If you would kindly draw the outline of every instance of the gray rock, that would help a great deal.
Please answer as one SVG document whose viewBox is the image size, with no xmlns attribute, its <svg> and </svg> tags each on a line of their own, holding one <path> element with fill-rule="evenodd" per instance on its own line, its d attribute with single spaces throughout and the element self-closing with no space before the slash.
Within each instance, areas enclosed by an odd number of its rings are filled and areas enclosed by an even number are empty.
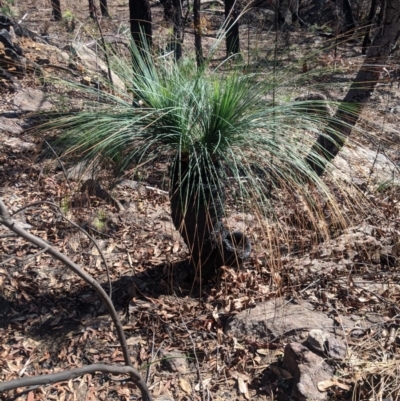
<svg viewBox="0 0 400 401">
<path fill-rule="evenodd" d="M 46 110 L 52 109 L 53 105 L 47 98 L 44 92 L 40 90 L 30 88 L 26 88 L 16 93 L 14 97 L 14 104 L 19 111 L 26 112 L 34 112 Z"/>
<path fill-rule="evenodd" d="M 327 349 L 327 345 L 329 338 L 329 333 L 324 332 L 323 330 L 317 329 L 313 329 L 309 331 L 309 332 L 307 340 L 307 345 L 310 349 L 310 350 L 322 353 L 325 353 Z"/>
<path fill-rule="evenodd" d="M 13 134 L 20 134 L 23 130 L 19 124 L 18 125 L 19 120 L 17 119 L 13 119 L 2 117 L 0 117 L 0 131 L 1 131 Z"/>
<path fill-rule="evenodd" d="M 10 149 L 11 149 L 12 152 L 17 153 L 29 151 L 33 151 L 36 149 L 36 145 L 34 143 L 21 140 L 20 138 L 10 137 L 5 134 L 0 133 L 0 149 L 3 145 L 4 146 Z"/>
<path fill-rule="evenodd" d="M 89 70 L 96 74 L 101 73 L 101 76 L 108 77 L 108 68 L 105 62 L 103 62 L 99 55 L 84 44 L 73 43 L 71 46 L 73 50 L 84 66 Z M 125 85 L 121 79 L 111 70 L 111 75 L 113 82 L 113 84 L 121 90 L 125 92 Z"/>
<path fill-rule="evenodd" d="M 288 370 L 293 376 L 294 383 L 292 397 L 299 401 L 325 400 L 327 396 L 326 392 L 320 392 L 318 389 L 318 382 L 331 379 L 334 373 L 332 368 L 325 362 L 323 358 L 315 354 L 304 346 L 298 343 L 289 343 L 285 348 L 283 362 L 284 368 Z"/>
<path fill-rule="evenodd" d="M 318 329 L 314 329 L 309 331 L 308 337 L 306 342 L 306 346 L 312 351 L 325 355 L 333 359 L 340 360 L 345 359 L 347 352 L 347 348 L 345 343 L 340 339 L 336 338 L 332 336 L 328 333 Z"/>
<path fill-rule="evenodd" d="M 338 338 L 331 337 L 328 339 L 327 348 L 327 355 L 331 358 L 337 360 L 342 360 L 346 358 L 347 352 L 347 347 L 345 343 L 340 339 Z"/>
<path fill-rule="evenodd" d="M 356 185 L 366 185 L 371 179 L 378 184 L 385 182 L 393 182 L 395 183 L 400 181 L 399 175 L 394 164 L 383 154 L 373 150 L 357 146 L 351 148 L 346 146 L 345 146 L 334 160 L 333 163 L 339 170 L 332 173 L 346 178 Z"/>
<path fill-rule="evenodd" d="M 189 370 L 187 361 L 187 357 L 183 354 L 177 351 L 170 351 L 160 350 L 160 355 L 162 360 L 162 364 L 170 371 L 176 373 L 186 374 Z"/>
<path fill-rule="evenodd" d="M 354 327 L 355 323 L 352 319 L 344 316 L 340 316 L 341 327 L 336 326 L 333 318 L 329 317 L 323 312 L 314 310 L 314 308 L 309 302 L 301 302 L 297 304 L 288 303 L 278 299 L 273 299 L 259 304 L 254 308 L 245 310 L 230 318 L 225 327 L 225 332 L 233 334 L 236 337 L 253 336 L 259 338 L 272 338 L 290 337 L 300 341 L 302 334 L 306 334 L 311 330 L 317 328 L 336 335 L 344 335 L 346 331 Z"/>
</svg>

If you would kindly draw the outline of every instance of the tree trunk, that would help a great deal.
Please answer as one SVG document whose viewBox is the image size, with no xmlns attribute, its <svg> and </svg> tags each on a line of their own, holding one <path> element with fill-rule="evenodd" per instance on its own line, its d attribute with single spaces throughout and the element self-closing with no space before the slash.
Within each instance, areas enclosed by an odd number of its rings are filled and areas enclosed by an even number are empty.
<svg viewBox="0 0 400 401">
<path fill-rule="evenodd" d="M 342 31 L 342 33 L 354 33 L 354 30 L 356 26 L 355 21 L 353 14 L 353 13 L 350 0 L 342 0 L 342 8 L 344 21 L 344 25 Z"/>
<path fill-rule="evenodd" d="M 365 55 L 368 47 L 369 46 L 371 42 L 370 37 L 370 32 L 372 23 L 376 12 L 377 6 L 377 0 L 371 0 L 371 5 L 366 23 L 365 34 L 363 41 L 362 48 L 362 54 Z"/>
<path fill-rule="evenodd" d="M 195 275 L 201 278 L 209 278 L 215 275 L 218 268 L 223 265 L 239 267 L 246 258 L 250 257 L 251 245 L 247 237 L 241 232 L 230 233 L 223 225 L 225 194 L 221 181 L 216 182 L 209 179 L 211 173 L 205 170 L 199 175 L 188 177 L 189 161 L 182 160 L 176 162 L 172 169 L 170 194 L 172 219 L 175 226 L 182 236 L 191 254 L 191 264 Z M 213 167 L 217 171 L 219 167 L 216 162 Z"/>
<path fill-rule="evenodd" d="M 225 0 L 225 9 L 226 29 L 227 33 L 226 34 L 226 52 L 228 58 L 232 54 L 240 54 L 239 31 L 239 24 L 237 20 L 238 16 L 238 8 L 236 4 L 238 2 L 235 0 Z"/>
<path fill-rule="evenodd" d="M 94 0 L 89 0 L 89 12 L 90 18 L 95 19 L 95 11 Z"/>
<path fill-rule="evenodd" d="M 325 130 L 325 134 L 320 134 L 310 153 L 306 159 L 310 165 L 318 175 L 322 175 L 325 170 L 326 164 L 336 156 L 344 144 L 358 120 L 364 105 L 368 102 L 379 80 L 381 72 L 386 64 L 391 51 L 400 35 L 400 0 L 387 0 L 386 10 L 382 27 L 374 39 L 372 44 L 369 49 L 366 57 L 355 79 L 333 118 Z"/>
<path fill-rule="evenodd" d="M 182 15 L 181 0 L 173 0 L 174 11 L 173 14 L 174 36 L 174 48 L 175 58 L 177 62 L 182 56 L 182 46 L 183 36 Z"/>
<path fill-rule="evenodd" d="M 139 49 L 145 50 L 150 48 L 152 43 L 152 19 L 150 5 L 149 0 L 129 0 L 130 22 L 131 34 L 134 41 Z M 142 43 L 145 39 L 146 43 Z"/>
<path fill-rule="evenodd" d="M 164 10 L 164 20 L 169 22 L 174 20 L 174 7 L 173 0 L 160 0 L 160 2 L 163 6 Z"/>
<path fill-rule="evenodd" d="M 194 0 L 193 6 L 194 20 L 194 28 L 195 44 L 196 58 L 197 66 L 200 67 L 203 63 L 204 60 L 202 50 L 202 36 L 201 19 L 200 0 Z"/>
<path fill-rule="evenodd" d="M 56 21 L 60 21 L 62 20 L 62 16 L 61 9 L 60 0 L 51 0 L 52 12 L 53 16 Z"/>
<path fill-rule="evenodd" d="M 100 10 L 103 17 L 107 17 L 111 16 L 109 14 L 107 0 L 100 0 Z"/>
</svg>

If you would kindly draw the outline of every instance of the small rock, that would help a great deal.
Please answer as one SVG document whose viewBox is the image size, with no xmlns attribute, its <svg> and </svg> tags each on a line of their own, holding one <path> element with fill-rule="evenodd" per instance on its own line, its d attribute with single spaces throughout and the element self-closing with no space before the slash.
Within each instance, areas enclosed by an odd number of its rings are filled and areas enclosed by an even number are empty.
<svg viewBox="0 0 400 401">
<path fill-rule="evenodd" d="M 187 357 L 183 354 L 177 351 L 170 351 L 160 350 L 160 355 L 162 359 L 162 363 L 169 371 L 177 373 L 186 374 L 189 370 L 187 361 Z"/>
<path fill-rule="evenodd" d="M 288 343 L 284 351 L 283 365 L 293 376 L 294 384 L 292 392 L 293 397 L 299 401 L 314 400 L 314 401 L 326 399 L 327 393 L 318 391 L 318 383 L 322 381 L 331 379 L 334 373 L 332 368 L 325 362 L 323 358 L 315 354 L 304 346 L 298 343 Z"/>
<path fill-rule="evenodd" d="M 61 51 L 60 54 L 61 58 L 65 61 L 69 61 L 70 57 L 70 55 L 66 52 L 65 51 Z"/>
<path fill-rule="evenodd" d="M 18 92 L 14 97 L 14 104 L 20 111 L 27 112 L 34 112 L 51 109 L 53 105 L 46 97 L 45 93 L 40 90 L 36 89 L 27 88 Z"/>
<path fill-rule="evenodd" d="M 325 353 L 327 349 L 327 343 L 329 338 L 329 334 L 319 329 L 312 329 L 314 330 L 310 330 L 308 336 L 307 340 L 307 344 L 312 351 L 320 352 L 321 353 Z"/>
<path fill-rule="evenodd" d="M 78 162 L 77 164 L 67 170 L 67 175 L 68 179 L 76 181 L 85 181 L 94 177 L 98 171 L 98 169 L 96 166 L 88 164 L 87 162 Z"/>
<path fill-rule="evenodd" d="M 330 358 L 338 360 L 342 360 L 346 357 L 347 349 L 346 345 L 343 341 L 333 337 L 328 333 L 318 329 L 310 330 L 306 343 L 309 349 L 318 353 L 322 353 Z"/>
<path fill-rule="evenodd" d="M 0 117 L 0 131 L 3 131 L 9 133 L 16 134 L 20 134 L 23 130 L 19 124 L 18 125 L 19 120 L 17 119 L 13 119 L 2 117 Z"/>
<path fill-rule="evenodd" d="M 346 358 L 347 352 L 347 347 L 345 343 L 341 340 L 340 339 L 332 337 L 328 339 L 327 350 L 327 354 L 330 358 L 338 360 L 342 360 Z"/>
</svg>

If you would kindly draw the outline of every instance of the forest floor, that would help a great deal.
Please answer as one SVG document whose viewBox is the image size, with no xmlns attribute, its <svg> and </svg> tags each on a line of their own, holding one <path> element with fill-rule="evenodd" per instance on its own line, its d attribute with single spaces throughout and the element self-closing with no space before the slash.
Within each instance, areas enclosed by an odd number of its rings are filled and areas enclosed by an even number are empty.
<svg viewBox="0 0 400 401">
<path fill-rule="evenodd" d="M 87 196 L 81 189 L 84 178 L 77 175 L 72 164 L 52 157 L 46 142 L 29 131 L 32 114 L 19 112 L 17 95 L 6 81 L 0 81 L 0 195 L 10 212 L 31 204 L 18 215 L 30 232 L 48 241 L 82 267 L 109 290 L 107 274 L 99 251 L 90 239 L 70 223 L 67 218 L 85 229 L 94 237 L 108 264 L 114 301 L 123 323 L 134 365 L 139 369 L 157 400 L 291 400 L 280 362 L 290 336 L 272 340 L 250 336 L 239 339 L 224 330 L 226 322 L 238 313 L 267 300 L 282 299 L 286 302 L 306 301 L 327 315 L 376 317 L 372 326 L 361 325 L 357 337 L 345 336 L 349 355 L 335 367 L 339 386 L 332 386 L 328 395 L 330 399 L 398 399 L 400 395 L 399 313 L 400 213 L 399 149 L 400 83 L 394 78 L 400 69 L 399 56 L 393 56 L 390 67 L 363 114 L 363 124 L 370 134 L 354 139 L 359 142 L 338 163 L 344 174 L 350 174 L 360 202 L 351 204 L 337 192 L 338 204 L 346 216 L 347 226 L 331 230 L 331 239 L 316 239 L 314 228 L 302 217 L 302 204 L 283 200 L 277 208 L 277 218 L 284 227 L 277 235 L 271 248 L 253 214 L 236 212 L 233 208 L 229 216 L 231 227 L 244 229 L 256 246 L 241 272 L 225 269 L 218 279 L 198 285 L 187 280 L 184 261 L 188 259 L 187 248 L 172 223 L 169 210 L 167 160 L 160 160 L 141 175 L 128 176 L 116 181 L 111 169 L 100 172 L 97 178 L 112 197 Z M 98 362 L 122 364 L 123 358 L 109 314 L 92 289 L 64 266 L 21 239 L 0 228 L 0 380 L 4 381 L 27 375 L 42 374 Z M 48 1 L 25 0 L 15 10 L 18 18 L 29 12 L 24 22 L 29 29 L 47 36 L 56 46 L 45 45 L 29 39 L 21 39 L 19 43 L 27 59 L 41 65 L 48 76 L 52 74 L 86 80 L 89 73 L 70 55 L 69 44 L 73 41 L 90 45 L 99 30 L 89 17 L 87 2 L 65 1 L 65 9 L 70 13 L 69 21 L 57 22 L 52 20 Z M 138 392 L 129 382 L 117 382 L 111 375 L 98 374 L 33 389 L 22 395 L 0 394 L 2 400 L 136 400 Z M 317 61 L 330 69 L 338 84 L 330 86 L 325 93 L 329 99 L 340 100 L 362 62 L 360 44 L 354 42 L 338 46 L 336 57 L 333 51 L 323 53 Z M 261 64 L 274 48 L 275 32 L 249 20 L 242 28 L 244 60 Z M 285 54 L 289 62 L 301 48 L 306 51 L 324 40 L 314 30 L 289 27 L 279 38 L 279 46 L 289 50 Z M 129 27 L 127 2 L 108 0 L 112 19 L 100 20 L 105 37 L 114 38 Z M 43 83 L 43 76 L 28 68 L 26 74 L 18 78 L 22 90 L 37 89 L 49 92 L 50 100 L 61 94 L 59 89 Z M 218 2 L 204 20 L 206 52 L 213 42 L 217 30 L 223 20 Z M 156 43 L 171 33 L 170 25 L 162 21 L 162 8 L 159 3 L 153 5 Z M 193 50 L 193 35 L 186 33 L 184 52 Z M 168 362 L 172 355 L 178 356 L 174 363 Z M 271 254 L 278 255 L 271 264 Z"/>
</svg>

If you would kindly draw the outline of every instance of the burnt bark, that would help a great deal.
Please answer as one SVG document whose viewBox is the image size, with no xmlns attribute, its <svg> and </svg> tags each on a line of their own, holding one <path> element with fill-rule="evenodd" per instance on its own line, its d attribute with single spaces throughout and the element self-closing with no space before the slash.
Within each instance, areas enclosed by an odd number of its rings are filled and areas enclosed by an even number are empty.
<svg viewBox="0 0 400 401">
<path fill-rule="evenodd" d="M 182 48 L 183 34 L 182 15 L 181 0 L 173 0 L 174 11 L 173 15 L 174 35 L 174 49 L 175 59 L 178 61 L 182 56 Z"/>
<path fill-rule="evenodd" d="M 342 7 L 344 22 L 342 33 L 350 33 L 354 32 L 356 25 L 352 9 L 350 0 L 342 0 Z"/>
<path fill-rule="evenodd" d="M 100 7 L 101 15 L 104 17 L 109 17 L 110 15 L 108 9 L 108 5 L 107 0 L 100 0 Z"/>
<path fill-rule="evenodd" d="M 200 67 L 203 63 L 204 59 L 202 49 L 202 38 L 201 17 L 200 0 L 193 0 L 194 28 L 195 45 L 196 57 L 197 66 Z"/>
<path fill-rule="evenodd" d="M 131 34 L 134 41 L 138 49 L 145 50 L 150 48 L 152 43 L 152 18 L 149 0 L 130 0 L 129 3 L 130 22 Z"/>
<path fill-rule="evenodd" d="M 89 2 L 89 12 L 90 18 L 95 19 L 95 11 L 94 0 L 88 0 Z"/>
<path fill-rule="evenodd" d="M 215 175 L 220 168 L 217 162 L 211 167 L 212 171 L 206 168 L 199 172 L 196 167 L 191 167 L 188 160 L 176 161 L 171 170 L 171 185 L 170 194 L 172 219 L 176 228 L 181 234 L 191 253 L 191 263 L 194 275 L 204 279 L 215 275 L 220 266 L 229 266 L 240 267 L 243 261 L 249 257 L 251 249 L 251 244 L 247 237 L 241 232 L 229 232 L 223 224 L 225 196 L 222 180 L 216 180 Z M 214 175 L 214 179 L 209 178 Z"/>
<path fill-rule="evenodd" d="M 237 1 L 235 0 L 225 0 L 225 9 L 226 29 L 227 33 L 226 34 L 226 49 L 227 57 L 232 54 L 240 54 L 239 29 L 239 23 L 237 19 L 239 14 L 238 10 Z"/>
<path fill-rule="evenodd" d="M 367 51 L 368 46 L 371 44 L 370 35 L 371 26 L 376 12 L 377 6 L 377 0 L 371 0 L 371 5 L 366 23 L 365 33 L 362 46 L 362 54 L 365 55 Z"/>
<path fill-rule="evenodd" d="M 380 78 L 380 75 L 387 62 L 391 51 L 400 36 L 400 0 L 387 0 L 386 10 L 382 27 L 374 39 L 369 49 L 366 57 L 355 79 L 337 111 L 335 115 L 325 129 L 323 134 L 320 134 L 310 153 L 306 159 L 311 167 L 318 175 L 322 175 L 325 170 L 326 164 L 336 156 L 345 143 L 346 139 L 351 135 L 352 130 L 359 118 L 365 104 L 367 104 Z"/>
<path fill-rule="evenodd" d="M 60 0 L 51 0 L 52 12 L 53 16 L 56 21 L 60 21 L 62 20 L 62 16 L 61 9 Z"/>
</svg>

